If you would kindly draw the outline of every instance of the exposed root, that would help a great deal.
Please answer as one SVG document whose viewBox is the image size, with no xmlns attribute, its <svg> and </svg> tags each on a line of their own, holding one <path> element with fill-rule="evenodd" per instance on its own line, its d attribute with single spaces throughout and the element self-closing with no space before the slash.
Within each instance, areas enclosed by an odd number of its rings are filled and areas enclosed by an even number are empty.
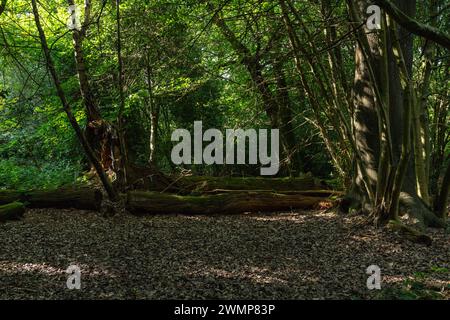
<svg viewBox="0 0 450 320">
<path fill-rule="evenodd" d="M 432 244 L 432 238 L 427 235 L 414 228 L 408 226 L 398 221 L 394 220 L 390 220 L 387 225 L 387 228 L 398 233 L 403 236 L 407 239 L 413 242 L 427 245 L 428 246 Z"/>
<path fill-rule="evenodd" d="M 100 211 L 103 216 L 106 217 L 110 217 L 118 215 L 125 215 L 127 212 L 126 208 L 125 201 L 121 200 L 117 202 L 113 202 L 109 200 L 105 199 L 102 202 Z"/>
<path fill-rule="evenodd" d="M 400 196 L 400 204 L 402 208 L 409 216 L 413 220 L 414 226 L 423 232 L 427 227 L 438 228 L 446 228 L 447 224 L 445 220 L 437 217 L 431 209 L 427 207 L 425 203 L 419 198 L 417 196 L 413 196 L 403 191 Z"/>
<path fill-rule="evenodd" d="M 105 217 L 122 216 L 126 214 L 127 213 L 126 204 L 126 198 L 122 197 L 119 201 L 112 202 L 114 201 L 109 200 L 108 196 L 105 191 L 104 189 L 100 189 L 102 194 L 102 198 L 100 208 L 100 212 L 104 218 Z"/>
</svg>

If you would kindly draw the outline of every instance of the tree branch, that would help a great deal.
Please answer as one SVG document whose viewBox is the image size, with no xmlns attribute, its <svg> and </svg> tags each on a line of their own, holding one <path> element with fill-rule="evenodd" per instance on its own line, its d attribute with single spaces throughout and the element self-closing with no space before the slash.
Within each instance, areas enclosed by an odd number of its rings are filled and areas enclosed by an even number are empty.
<svg viewBox="0 0 450 320">
<path fill-rule="evenodd" d="M 385 10 L 388 14 L 392 16 L 395 21 L 404 28 L 413 33 L 417 35 L 433 41 L 438 44 L 450 50 L 450 37 L 445 33 L 436 28 L 432 27 L 428 25 L 422 24 L 412 18 L 408 16 L 404 13 L 395 5 L 391 1 L 387 0 L 375 0 L 374 2 Z"/>
</svg>

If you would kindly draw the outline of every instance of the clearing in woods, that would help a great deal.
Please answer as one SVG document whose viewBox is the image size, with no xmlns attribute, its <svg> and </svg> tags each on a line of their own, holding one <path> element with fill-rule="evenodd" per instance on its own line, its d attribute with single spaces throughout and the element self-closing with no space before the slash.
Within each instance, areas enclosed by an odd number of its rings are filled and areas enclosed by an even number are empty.
<svg viewBox="0 0 450 320">
<path fill-rule="evenodd" d="M 223 216 L 162 215 L 141 217 L 124 216 L 105 219 L 95 212 L 70 210 L 36 209 L 26 212 L 24 220 L 0 224 L 0 299 L 264 299 L 334 299 L 421 298 L 449 299 L 449 239 L 443 230 L 429 230 L 433 243 L 430 247 L 405 241 L 394 233 L 365 225 L 363 217 L 338 215 L 332 212 L 311 211 Z M 374 264 L 380 266 L 382 274 L 382 290 L 368 290 L 366 268 Z M 78 265 L 81 270 L 81 290 L 67 290 L 66 283 L 68 276 L 65 272 L 69 265 Z"/>
</svg>

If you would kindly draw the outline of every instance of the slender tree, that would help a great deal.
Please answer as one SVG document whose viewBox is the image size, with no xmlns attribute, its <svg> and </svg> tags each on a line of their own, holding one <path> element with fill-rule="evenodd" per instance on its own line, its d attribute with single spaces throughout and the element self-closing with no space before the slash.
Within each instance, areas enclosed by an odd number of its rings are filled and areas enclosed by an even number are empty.
<svg viewBox="0 0 450 320">
<path fill-rule="evenodd" d="M 101 164 L 97 158 L 76 119 L 68 102 L 57 73 L 51 54 L 43 28 L 41 23 L 37 4 L 36 0 L 32 0 L 32 6 L 35 22 L 39 35 L 40 42 L 44 53 L 46 64 L 51 76 L 59 98 L 70 123 L 76 134 L 83 148 L 88 159 L 94 167 L 103 184 L 104 187 L 111 201 L 116 202 L 120 200 L 120 197 L 107 176 Z"/>
<path fill-rule="evenodd" d="M 123 185 L 127 185 L 127 177 L 128 157 L 127 146 L 125 138 L 124 116 L 125 104 L 124 79 L 123 63 L 122 50 L 121 27 L 120 0 L 116 0 L 116 15 L 117 49 L 118 71 L 118 81 L 119 99 L 118 126 L 118 131 L 119 141 L 121 153 L 120 163 L 122 170 L 123 177 L 122 178 Z"/>
</svg>

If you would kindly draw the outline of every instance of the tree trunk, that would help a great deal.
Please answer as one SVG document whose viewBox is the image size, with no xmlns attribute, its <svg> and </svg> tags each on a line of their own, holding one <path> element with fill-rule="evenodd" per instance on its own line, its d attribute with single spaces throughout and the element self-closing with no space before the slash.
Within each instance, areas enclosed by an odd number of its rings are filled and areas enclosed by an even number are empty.
<svg viewBox="0 0 450 320">
<path fill-rule="evenodd" d="M 442 219 L 447 219 L 447 218 L 449 214 L 448 207 L 448 199 L 450 195 L 450 157 L 449 155 L 447 160 L 448 162 L 444 177 L 442 183 L 441 189 L 435 202 L 435 211 L 438 217 Z"/>
<path fill-rule="evenodd" d="M 116 14 L 117 36 L 117 48 L 118 70 L 118 79 L 119 101 L 120 102 L 117 123 L 118 121 L 118 138 L 120 149 L 120 156 L 116 163 L 120 165 L 119 166 L 120 170 L 118 170 L 119 176 L 119 185 L 123 187 L 127 185 L 127 169 L 129 161 L 128 160 L 128 150 L 126 141 L 125 136 L 124 115 L 125 105 L 124 78 L 123 63 L 122 51 L 121 28 L 120 0 L 116 0 Z"/>
<path fill-rule="evenodd" d="M 292 106 L 289 95 L 288 86 L 284 72 L 282 62 L 274 56 L 272 63 L 277 86 L 276 91 L 276 97 L 278 105 L 278 109 L 280 122 L 280 132 L 282 135 L 282 150 L 285 150 L 285 156 L 283 160 L 287 163 L 284 167 L 288 169 L 288 174 L 291 176 L 295 176 L 301 169 L 301 163 L 299 153 L 297 149 L 297 141 L 294 129 L 292 111 Z"/>
<path fill-rule="evenodd" d="M 78 123 L 67 100 L 66 96 L 63 90 L 53 62 L 44 31 L 41 24 L 36 0 L 32 0 L 32 5 L 35 22 L 37 27 L 41 44 L 49 71 L 55 86 L 58 96 L 60 99 L 64 110 L 70 123 L 74 130 L 83 148 L 88 159 L 95 169 L 111 201 L 119 201 L 119 195 L 111 183 L 90 145 Z"/>
<path fill-rule="evenodd" d="M 80 90 L 87 119 L 85 134 L 86 138 L 96 157 L 100 162 L 103 168 L 107 173 L 119 186 L 123 186 L 126 174 L 121 155 L 123 154 L 122 149 L 120 135 L 113 126 L 102 118 L 99 108 L 90 83 L 90 79 L 84 57 L 83 44 L 90 21 L 90 4 L 88 0 L 85 4 L 85 13 L 84 22 L 80 30 L 76 29 L 72 30 L 74 53 Z M 74 0 L 68 0 L 68 5 L 75 5 Z M 95 167 L 91 169 L 95 172 Z"/>
<path fill-rule="evenodd" d="M 159 112 L 159 104 L 157 104 L 154 98 L 153 89 L 153 83 L 152 70 L 149 51 L 146 55 L 146 65 L 147 89 L 149 97 L 148 96 L 147 111 L 146 109 L 150 122 L 150 128 L 149 151 L 149 158 L 148 162 L 150 166 L 156 166 L 156 160 L 158 141 L 158 134 Z"/>
<path fill-rule="evenodd" d="M 420 168 L 410 156 L 414 151 L 411 128 L 412 121 L 411 114 L 414 110 L 416 103 L 415 91 L 412 86 L 412 35 L 405 29 L 397 29 L 387 17 L 388 24 L 381 30 L 365 30 L 365 34 L 359 36 L 359 44 L 356 50 L 356 64 L 354 93 L 356 109 L 354 123 L 355 139 L 362 158 L 361 167 L 367 168 L 369 187 L 377 190 L 377 200 L 369 200 L 360 169 L 356 177 L 355 190 L 363 195 L 362 199 L 367 205 L 369 211 L 377 211 L 377 218 L 386 222 L 397 217 L 400 205 L 420 222 L 418 226 L 422 228 L 426 225 L 445 226 L 426 206 L 426 196 L 422 199 L 418 190 L 426 190 L 427 183 L 424 169 L 417 175 Z M 398 7 L 411 17 L 415 16 L 415 1 L 397 0 Z M 365 9 L 373 3 L 366 0 L 356 1 L 356 6 L 348 0 L 350 10 L 359 10 L 359 19 L 365 15 Z M 379 112 L 385 109 L 385 114 Z M 379 208 L 380 203 L 385 208 Z M 388 154 L 381 154 L 385 150 Z"/>
</svg>

